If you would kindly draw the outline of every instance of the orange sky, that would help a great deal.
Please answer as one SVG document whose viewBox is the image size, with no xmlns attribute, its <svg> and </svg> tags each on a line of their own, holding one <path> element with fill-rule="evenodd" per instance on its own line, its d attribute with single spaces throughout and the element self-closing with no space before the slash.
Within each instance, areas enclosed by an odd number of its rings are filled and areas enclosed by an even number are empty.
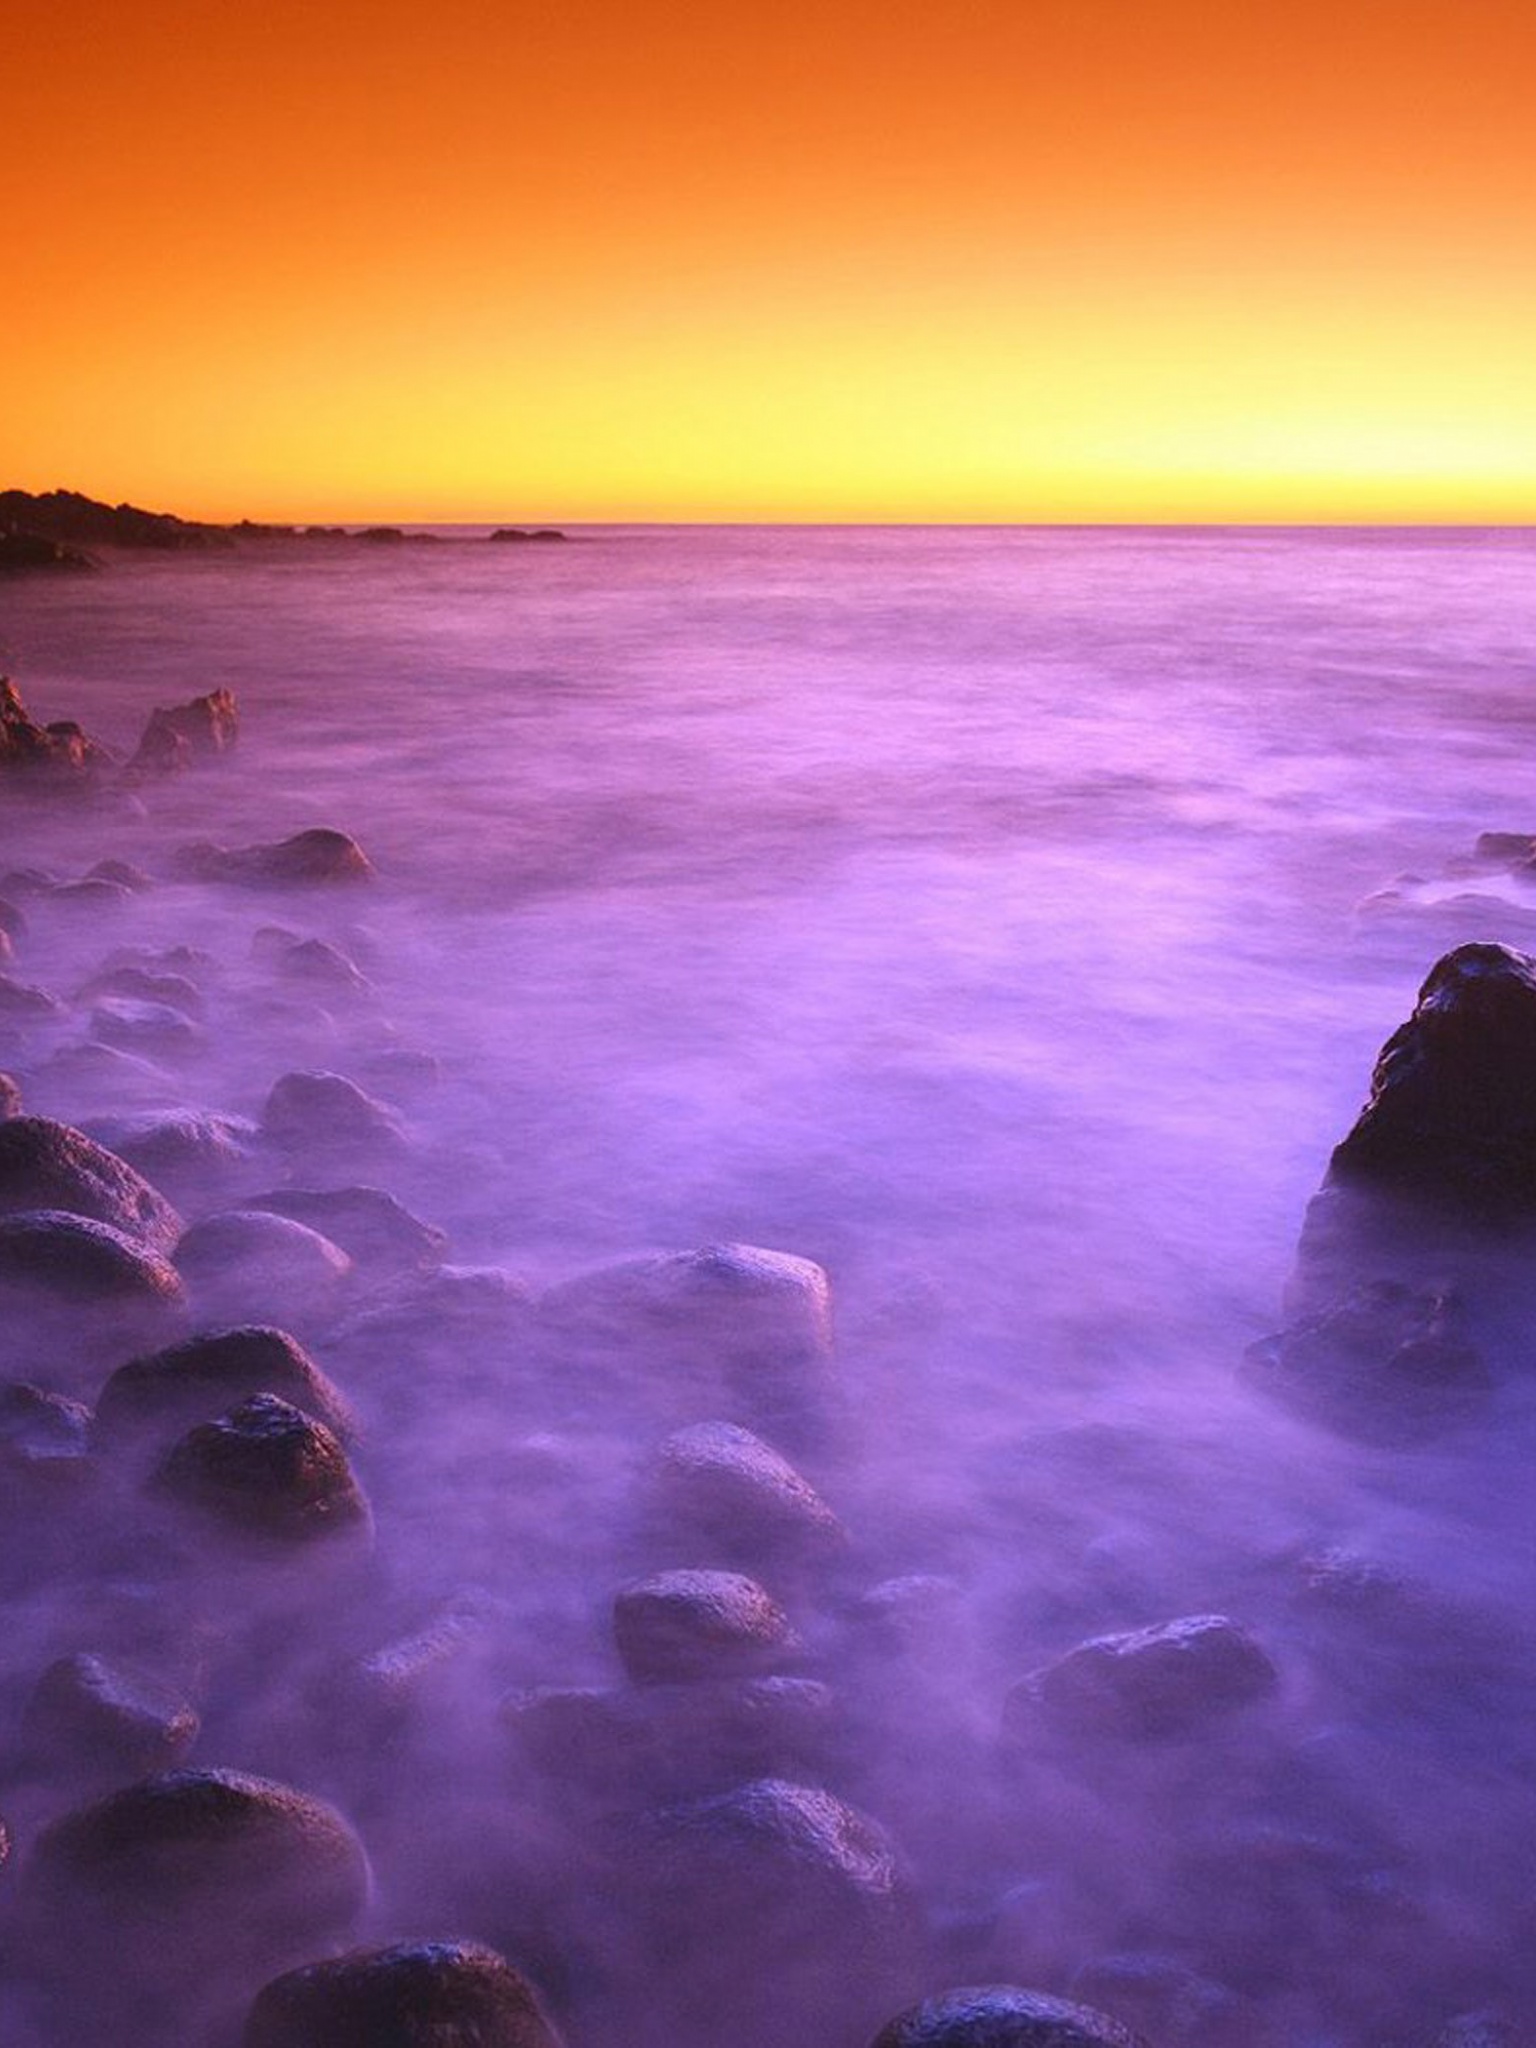
<svg viewBox="0 0 1536 2048">
<path fill-rule="evenodd" d="M 207 516 L 465 518 L 1536 519 L 1536 17 L 1526 0 L 1267 0 L 949 0 L 743 0 L 707 10 L 680 0 L 263 0 L 81 0 L 65 8 L 15 8 L 4 42 L 6 152 L 21 198 L 7 203 L 0 484 L 73 487 Z"/>
</svg>

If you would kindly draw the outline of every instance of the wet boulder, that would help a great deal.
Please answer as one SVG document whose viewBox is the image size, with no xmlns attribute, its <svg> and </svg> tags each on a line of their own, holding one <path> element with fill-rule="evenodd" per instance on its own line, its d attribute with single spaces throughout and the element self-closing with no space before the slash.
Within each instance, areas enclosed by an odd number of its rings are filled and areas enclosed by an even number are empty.
<svg viewBox="0 0 1536 2048">
<path fill-rule="evenodd" d="M 406 1140 L 390 1110 L 344 1076 L 324 1071 L 297 1071 L 282 1075 L 269 1092 L 260 1120 L 264 1136 L 296 1158 L 320 1160 L 394 1160 L 404 1152 Z"/>
<path fill-rule="evenodd" d="M 42 1673 L 29 1697 L 22 1716 L 21 1745 L 31 1767 L 50 1776 L 113 1783 L 171 1769 L 183 1760 L 196 1738 L 200 1724 L 196 1709 L 173 1688 L 151 1675 L 85 1650 L 57 1660 Z"/>
<path fill-rule="evenodd" d="M 697 1679 L 741 1677 L 766 1672 L 796 1655 L 799 1642 L 783 1609 L 758 1582 L 741 1574 L 710 1570 L 678 1570 L 659 1573 L 625 1586 L 615 1598 L 613 1616 L 615 1642 L 628 1676 L 637 1683 L 679 1683 Z"/>
<path fill-rule="evenodd" d="M 181 848 L 178 864 L 190 879 L 250 886 L 297 887 L 349 885 L 372 880 L 376 871 L 362 848 L 346 833 L 330 828 L 315 828 L 299 832 L 284 840 L 231 849 L 207 842 Z"/>
<path fill-rule="evenodd" d="M 1090 1639 L 1025 1680 L 1009 1696 L 1005 1715 L 1011 1732 L 1022 1733 L 1037 1719 L 1070 1736 L 1081 1733 L 1131 1739 L 1180 1739 L 1197 1737 L 1277 1692 L 1279 1675 L 1266 1652 L 1246 1630 L 1220 1615 L 1195 1615 L 1128 1632 Z"/>
<path fill-rule="evenodd" d="M 723 1562 L 778 1560 L 798 1564 L 816 1564 L 839 1556 L 847 1546 L 842 1523 L 815 1488 L 779 1453 L 751 1431 L 730 1422 L 700 1422 L 673 1433 L 659 1446 L 645 1480 L 646 1505 L 653 1520 L 672 1539 L 692 1540 Z"/>
<path fill-rule="evenodd" d="M 636 1909 L 644 2042 L 700 2048 L 719 2042 L 751 2043 L 751 2048 L 804 2048 L 805 2042 L 863 2039 L 893 2005 L 912 1995 L 920 1966 L 921 1926 L 895 1844 L 876 1822 L 822 1788 L 762 1778 L 713 1797 L 662 1810 L 633 1825 L 633 1878 L 640 1888 Z"/>
<path fill-rule="evenodd" d="M 241 2048 L 561 2048 L 558 2035 L 532 1986 L 498 1953 L 470 1941 L 433 1941 L 356 1951 L 293 1971 L 266 1985 L 251 2007 Z"/>
<path fill-rule="evenodd" d="M 250 1196 L 246 1208 L 274 1212 L 322 1233 L 370 1274 L 404 1274 L 430 1271 L 441 1265 L 448 1243 L 443 1231 L 421 1221 L 386 1191 L 366 1186 L 351 1186 L 329 1190 L 281 1189 Z"/>
<path fill-rule="evenodd" d="M 90 1410 L 82 1403 L 23 1381 L 2 1381 L 0 1389 L 0 1517 L 13 1508 L 27 1515 L 36 1507 L 38 1491 L 77 1486 L 93 1472 Z"/>
<path fill-rule="evenodd" d="M 1357 1288 L 1343 1299 L 1248 1348 L 1245 1375 L 1248 1382 L 1309 1418 L 1359 1440 L 1387 1445 L 1409 1444 L 1437 1437 L 1485 1412 L 1494 1383 L 1482 1351 L 1464 1335 L 1455 1300 L 1440 1291 L 1415 1288 L 1395 1280 L 1381 1280 Z"/>
<path fill-rule="evenodd" d="M 108 996 L 99 1001 L 90 1012 L 90 1031 L 93 1038 L 114 1048 L 156 1060 L 178 1062 L 195 1057 L 207 1047 L 203 1031 L 181 1008 L 165 1003 L 120 996 Z"/>
<path fill-rule="evenodd" d="M 200 1205 L 249 1181 L 258 1165 L 259 1134 L 254 1123 L 245 1118 L 188 1110 L 152 1110 L 91 1120 L 90 1134 L 159 1188 L 166 1189 L 178 1199 Z"/>
<path fill-rule="evenodd" d="M 236 1533 L 290 1545 L 370 1536 L 372 1515 L 339 1439 L 326 1426 L 274 1394 L 263 1392 L 248 1398 L 217 1420 L 195 1426 L 170 1449 L 153 1478 L 155 1492 Z"/>
<path fill-rule="evenodd" d="M 299 1324 L 332 1320 L 342 1307 L 353 1268 L 351 1258 L 329 1239 L 288 1217 L 267 1210 L 241 1209 L 219 1212 L 192 1225 L 179 1240 L 174 1261 L 200 1316 L 231 1322 L 271 1320 L 276 1314 Z"/>
<path fill-rule="evenodd" d="M 801 1434 L 825 1421 L 834 1393 L 831 1292 L 824 1269 L 805 1258 L 739 1243 L 631 1260 L 578 1276 L 545 1293 L 539 1305 L 542 1322 L 556 1340 L 644 1388 L 647 1399 L 697 1413 L 705 1402 L 727 1418 Z M 665 1373 L 646 1370 L 665 1360 Z"/>
<path fill-rule="evenodd" d="M 1104 2012 L 1041 1992 L 1006 1985 L 959 1988 L 926 2000 L 898 2015 L 879 2031 L 869 2048 L 1148 2048 L 1143 2039 Z"/>
<path fill-rule="evenodd" d="M 354 1427 L 346 1401 L 294 1337 L 272 1326 L 245 1326 L 201 1333 L 162 1350 L 128 1361 L 111 1374 L 98 1398 L 93 1428 L 94 1440 L 107 1449 L 139 1439 L 177 1437 L 196 1424 L 215 1420 L 241 1401 L 261 1392 L 276 1395 L 346 1441 Z"/>
<path fill-rule="evenodd" d="M 328 999 L 356 999 L 372 994 L 372 984 L 351 959 L 335 945 L 319 938 L 294 939 L 274 952 L 272 965 L 282 980 L 314 991 Z"/>
<path fill-rule="evenodd" d="M 44 1303 L 108 1304 L 174 1311 L 184 1306 L 185 1292 L 173 1266 L 137 1239 L 99 1222 L 66 1211 L 42 1210 L 0 1215 L 0 1292 Z"/>
<path fill-rule="evenodd" d="M 40 1116 L 17 1116 L 0 1121 L 0 1215 L 24 1211 L 63 1211 L 99 1222 L 158 1251 L 171 1251 L 181 1234 L 181 1220 L 173 1208 L 131 1165 L 71 1126 Z"/>
<path fill-rule="evenodd" d="M 54 2005 L 59 2034 L 71 2023 L 84 2030 L 67 2038 L 165 2043 L 167 2010 L 174 2010 L 178 2039 L 200 2039 L 213 2016 L 242 2011 L 263 1981 L 349 1933 L 370 1896 L 370 1874 L 361 1844 L 341 1814 L 323 1801 L 286 1786 L 227 1770 L 179 1770 L 142 1780 L 62 1817 L 40 1834 L 22 1874 L 20 1899 L 27 1957 Z"/>
</svg>

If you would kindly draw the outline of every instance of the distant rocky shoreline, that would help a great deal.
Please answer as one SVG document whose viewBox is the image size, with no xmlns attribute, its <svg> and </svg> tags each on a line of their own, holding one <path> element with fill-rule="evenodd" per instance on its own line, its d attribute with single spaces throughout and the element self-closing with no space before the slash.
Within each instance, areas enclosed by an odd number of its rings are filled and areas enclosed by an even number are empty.
<svg viewBox="0 0 1536 2048">
<path fill-rule="evenodd" d="M 101 548 L 171 552 L 226 550 L 244 542 L 302 540 L 319 542 L 360 541 L 376 544 L 441 544 L 442 536 L 383 525 L 350 528 L 334 525 L 297 525 L 242 520 L 231 525 L 189 521 L 170 513 L 149 511 L 125 502 L 114 506 L 65 488 L 39 494 L 10 488 L 0 492 L 0 572 L 43 570 L 78 572 L 102 566 L 92 551 Z M 566 541 L 568 536 L 555 528 L 502 527 L 488 535 L 497 544 Z"/>
</svg>

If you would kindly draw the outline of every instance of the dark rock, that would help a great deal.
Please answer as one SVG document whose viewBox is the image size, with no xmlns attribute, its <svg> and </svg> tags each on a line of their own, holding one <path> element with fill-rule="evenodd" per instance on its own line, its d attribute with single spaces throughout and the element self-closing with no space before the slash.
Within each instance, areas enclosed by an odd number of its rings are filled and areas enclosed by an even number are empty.
<svg viewBox="0 0 1536 2048">
<path fill-rule="evenodd" d="M 93 1008 L 90 1020 L 91 1035 L 101 1042 L 127 1052 L 159 1060 L 183 1061 L 204 1051 L 206 1042 L 200 1028 L 180 1009 L 163 1003 L 122 997 L 108 997 Z"/>
<path fill-rule="evenodd" d="M 921 1965 L 919 1922 L 897 1851 L 878 1823 L 819 1788 L 765 1778 L 653 1815 L 636 1827 L 641 1986 L 649 2025 L 644 2041 L 701 2044 L 748 2040 L 757 2048 L 803 2048 L 806 2042 L 858 2040 L 911 1991 Z"/>
<path fill-rule="evenodd" d="M 41 788 L 94 787 L 112 765 L 112 756 L 71 721 L 56 721 L 42 726 L 31 717 L 13 682 L 0 676 L 0 770 L 28 774 Z"/>
<path fill-rule="evenodd" d="M 33 1505 L 36 1486 L 75 1485 L 91 1472 L 91 1413 L 83 1404 L 25 1382 L 0 1382 L 0 1471 L 6 1478 L 7 1505 L 21 1505 L 21 1488 L 29 1487 L 25 1506 Z"/>
<path fill-rule="evenodd" d="M 565 540 L 567 536 L 563 532 L 553 529 L 533 529 L 504 528 L 493 531 L 489 536 L 490 541 L 501 544 L 542 543 Z"/>
<path fill-rule="evenodd" d="M 62 1817 L 41 1834 L 22 1873 L 21 1900 L 29 1959 L 52 1995 L 58 2019 L 81 2027 L 67 2038 L 164 2043 L 171 2011 L 177 2040 L 205 2039 L 210 2014 L 241 2010 L 264 1980 L 349 1933 L 370 1896 L 369 1868 L 358 1838 L 334 1807 L 289 1787 L 226 1770 L 180 1770 L 148 1778 Z"/>
<path fill-rule="evenodd" d="M 157 1250 L 170 1250 L 181 1236 L 181 1220 L 169 1203 L 125 1161 L 74 1128 L 45 1117 L 17 1116 L 0 1121 L 0 1216 L 21 1211 L 60 1210 L 103 1223 Z"/>
<path fill-rule="evenodd" d="M 172 1008 L 191 1020 L 201 1019 L 206 1007 L 201 993 L 195 984 L 184 976 L 171 973 L 156 973 L 142 966 L 123 964 L 111 968 L 93 977 L 79 992 L 77 1001 L 88 1002 L 104 997 L 115 997 Z"/>
<path fill-rule="evenodd" d="M 321 991 L 332 997 L 357 998 L 373 992 L 368 979 L 340 949 L 323 939 L 293 940 L 278 954 L 274 963 L 280 976 L 285 980 Z"/>
<path fill-rule="evenodd" d="M 239 734 L 239 714 L 234 692 L 222 687 L 180 706 L 156 708 L 152 713 L 137 750 L 129 764 L 129 772 L 158 774 L 178 771 L 197 760 L 216 758 L 235 748 Z"/>
<path fill-rule="evenodd" d="M 295 1189 L 271 1191 L 248 1198 L 247 1208 L 273 1211 L 321 1233 L 371 1273 L 404 1273 L 435 1270 L 442 1262 L 448 1241 L 442 1231 L 418 1220 L 393 1197 L 378 1188 L 356 1186 L 323 1191 Z"/>
<path fill-rule="evenodd" d="M 33 1766 L 51 1774 L 109 1780 L 141 1777 L 170 1769 L 183 1760 L 199 1733 L 200 1719 L 191 1704 L 148 1674 L 136 1672 L 89 1651 L 55 1660 L 41 1675 L 24 1708 L 21 1730 L 22 1746 Z"/>
<path fill-rule="evenodd" d="M 0 1121 L 18 1117 L 22 1114 L 23 1100 L 20 1087 L 14 1076 L 5 1072 L 0 1072 Z"/>
<path fill-rule="evenodd" d="M 1278 1690 L 1278 1673 L 1254 1637 L 1225 1617 L 1198 1614 L 1130 1632 L 1091 1639 L 1027 1679 L 1009 1695 L 1006 1718 L 1015 1732 L 1026 1728 L 1035 1712 L 1064 1732 L 1130 1738 L 1180 1738 L 1199 1735 L 1238 1710 L 1253 1705 Z"/>
<path fill-rule="evenodd" d="M 777 1558 L 809 1563 L 837 1556 L 847 1545 L 842 1524 L 817 1491 L 781 1455 L 752 1432 L 728 1422 L 702 1422 L 677 1431 L 660 1445 L 649 1478 L 650 1506 L 663 1527 L 694 1538 L 722 1561 L 758 1561 Z"/>
<path fill-rule="evenodd" d="M 388 1109 L 345 1077 L 327 1072 L 292 1072 L 281 1077 L 270 1090 L 261 1117 L 262 1132 L 277 1145 L 298 1155 L 398 1155 L 404 1148 L 404 1135 Z"/>
<path fill-rule="evenodd" d="M 130 862 L 115 858 L 106 858 L 95 863 L 89 871 L 85 879 L 115 883 L 135 893 L 144 893 L 154 888 L 153 879 L 146 871 Z"/>
<path fill-rule="evenodd" d="M 626 1586 L 615 1598 L 613 1619 L 616 1645 L 629 1677 L 639 1683 L 670 1683 L 746 1676 L 765 1672 L 792 1656 L 800 1648 L 787 1616 L 761 1585 L 742 1574 L 707 1570 L 682 1570 L 659 1573 Z"/>
<path fill-rule="evenodd" d="M 91 1135 L 156 1185 L 197 1204 L 248 1181 L 255 1167 L 259 1133 L 248 1119 L 190 1111 L 150 1111 L 92 1120 Z"/>
<path fill-rule="evenodd" d="M 1478 836 L 1475 846 L 1475 856 L 1478 860 L 1511 867 L 1521 866 L 1536 856 L 1536 835 L 1507 832 L 1484 832 Z"/>
<path fill-rule="evenodd" d="M 162 1436 L 179 1435 L 194 1424 L 214 1421 L 239 1401 L 259 1393 L 274 1394 L 322 1424 L 343 1441 L 353 1433 L 353 1421 L 344 1397 L 291 1335 L 275 1327 L 249 1326 L 201 1333 L 182 1342 L 121 1365 L 105 1383 L 97 1403 L 94 1428 L 95 1439 L 108 1447 L 147 1433 Z"/>
<path fill-rule="evenodd" d="M 395 544 L 405 542 L 406 534 L 399 528 L 384 526 L 376 526 L 358 530 L 355 538 L 375 544 Z"/>
<path fill-rule="evenodd" d="M 156 1490 L 233 1528 L 290 1543 L 366 1534 L 371 1530 L 371 1514 L 339 1440 L 327 1427 L 277 1396 L 266 1392 L 251 1396 L 218 1420 L 193 1427 L 169 1452 L 155 1477 Z"/>
<path fill-rule="evenodd" d="M 1147 2043 L 1107 2014 L 1040 1992 L 1006 1986 L 958 1988 L 925 2001 L 900 2014 L 879 2031 L 869 2048 L 1147 2048 Z"/>
<path fill-rule="evenodd" d="M 0 1286 L 53 1299 L 86 1303 L 136 1303 L 152 1307 L 177 1308 L 185 1301 L 182 1286 L 174 1268 L 138 1239 L 72 1212 L 41 1210 L 0 1214 Z"/>
<path fill-rule="evenodd" d="M 1437 962 L 1422 986 L 1413 1015 L 1386 1043 L 1374 1069 L 1369 1100 L 1350 1133 L 1334 1151 L 1328 1179 L 1339 1186 L 1374 1188 L 1443 1206 L 1481 1220 L 1536 1215 L 1536 962 L 1500 944 L 1476 943 L 1460 946 Z"/>
<path fill-rule="evenodd" d="M 1439 1436 L 1484 1412 L 1494 1384 L 1481 1352 L 1462 1334 L 1454 1302 L 1443 1294 L 1384 1280 L 1358 1288 L 1342 1301 L 1249 1348 L 1246 1377 L 1254 1385 L 1310 1418 L 1348 1435 L 1379 1444 L 1408 1444 Z"/>
<path fill-rule="evenodd" d="M 7 975 L 0 974 L 0 1018 L 22 1021 L 50 1021 L 62 1016 L 62 1007 L 57 999 L 42 989 L 22 983 Z"/>
<path fill-rule="evenodd" d="M 559 2038 L 530 1984 L 498 1954 L 473 1942 L 417 1942 L 355 1952 L 291 1972 L 265 1987 L 252 2007 L 241 2048 L 560 2048 Z"/>
<path fill-rule="evenodd" d="M 191 879 L 256 886 L 306 886 L 370 881 L 376 872 L 358 843 L 343 832 L 326 828 L 315 828 L 298 833 L 285 840 L 233 850 L 205 842 L 181 849 L 180 864 Z"/>
<path fill-rule="evenodd" d="M 0 573 L 30 570 L 88 571 L 99 566 L 89 555 L 39 534 L 0 525 Z"/>
<path fill-rule="evenodd" d="M 316 1231 L 271 1210 L 243 1209 L 220 1212 L 191 1226 L 180 1239 L 173 1258 L 200 1314 L 230 1321 L 265 1321 L 277 1314 L 299 1321 L 323 1320 L 339 1312 L 354 1266 L 344 1250 Z"/>
<path fill-rule="evenodd" d="M 176 515 L 150 512 L 126 503 L 113 506 L 67 489 L 35 494 L 11 488 L 0 493 L 0 525 L 12 525 L 53 540 L 80 545 L 179 550 L 229 546 L 229 537 L 223 528 L 179 519 Z"/>
</svg>

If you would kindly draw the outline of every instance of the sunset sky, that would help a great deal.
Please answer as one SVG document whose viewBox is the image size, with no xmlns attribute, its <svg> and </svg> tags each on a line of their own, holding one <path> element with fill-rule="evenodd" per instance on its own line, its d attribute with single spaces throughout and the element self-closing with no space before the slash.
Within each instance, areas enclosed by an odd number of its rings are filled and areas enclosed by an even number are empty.
<svg viewBox="0 0 1536 2048">
<path fill-rule="evenodd" d="M 5 41 L 7 355 L 0 485 L 68 486 L 208 517 L 474 519 L 1536 519 L 1536 17 L 1527 0 L 1292 0 L 1285 7 L 1226 0 L 739 1 L 710 8 L 657 0 L 266 0 L 263 6 L 78 0 L 15 11 Z"/>
</svg>

